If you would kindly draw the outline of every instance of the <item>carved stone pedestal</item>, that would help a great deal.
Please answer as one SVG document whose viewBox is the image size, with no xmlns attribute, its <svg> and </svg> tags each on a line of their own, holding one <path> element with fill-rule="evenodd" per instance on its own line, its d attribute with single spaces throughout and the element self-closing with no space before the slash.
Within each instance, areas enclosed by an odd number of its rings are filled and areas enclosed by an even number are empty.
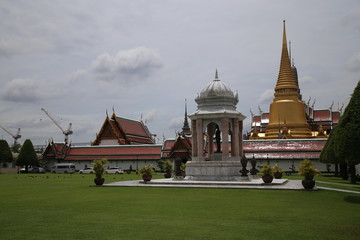
<svg viewBox="0 0 360 240">
<path fill-rule="evenodd" d="M 241 169 L 241 165 L 240 161 L 196 161 L 198 162 L 190 161 L 192 162 L 187 162 L 186 167 L 186 175 L 189 180 L 208 181 L 238 181 L 241 174 L 238 169 Z"/>
</svg>

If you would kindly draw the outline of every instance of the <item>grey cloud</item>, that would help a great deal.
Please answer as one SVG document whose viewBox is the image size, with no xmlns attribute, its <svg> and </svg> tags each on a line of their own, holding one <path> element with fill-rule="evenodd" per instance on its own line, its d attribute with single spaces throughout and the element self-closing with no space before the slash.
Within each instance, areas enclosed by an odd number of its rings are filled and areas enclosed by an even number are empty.
<svg viewBox="0 0 360 240">
<path fill-rule="evenodd" d="M 299 78 L 299 82 L 302 83 L 306 83 L 304 84 L 311 83 L 312 83 L 316 81 L 317 80 L 310 76 L 302 76 Z"/>
<path fill-rule="evenodd" d="M 43 121 L 43 117 L 44 119 L 46 118 L 40 115 L 39 114 L 39 118 L 28 119 L 19 121 L 14 124 L 14 126 L 18 126 L 22 128 L 34 128 L 38 129 L 50 126 L 52 126 L 52 122 L 48 121 Z M 39 108 L 39 112 L 40 114 L 40 110 Z"/>
<path fill-rule="evenodd" d="M 50 2 L 42 2 L 40 7 L 36 4 L 25 1 L 13 1 L 10 3 L 0 3 L 0 30 L 1 34 L 0 49 L 0 57 L 10 57 L 15 55 L 45 53 L 46 52 L 50 53 L 55 52 L 59 54 L 66 53 L 73 53 L 91 47 L 98 37 L 91 33 L 92 28 L 95 24 L 95 19 L 90 24 L 88 15 L 82 14 L 83 8 L 76 8 L 68 4 L 61 5 Z"/>
<path fill-rule="evenodd" d="M 41 99 L 42 95 L 42 94 L 40 90 L 40 83 L 32 79 L 17 78 L 9 82 L 2 88 L 1 93 L 1 98 L 8 101 L 15 102 L 36 102 Z"/>
<path fill-rule="evenodd" d="M 97 57 L 97 58 L 91 65 L 89 69 L 85 71 L 96 79 L 106 81 L 114 81 L 122 83 L 129 84 L 134 81 L 142 80 L 150 76 L 150 75 L 154 70 L 162 67 L 162 61 L 158 53 L 154 50 L 149 48 L 143 47 L 139 47 L 132 49 L 118 52 L 116 55 L 112 56 L 107 53 L 105 53 Z"/>
<path fill-rule="evenodd" d="M 360 52 L 356 54 L 351 57 L 348 61 L 346 65 L 347 69 L 349 69 L 351 71 L 356 72 L 360 71 Z"/>
<path fill-rule="evenodd" d="M 261 94 L 261 95 L 257 102 L 258 102 L 258 104 L 270 103 L 273 98 L 274 91 L 273 89 L 269 89 L 267 90 Z"/>
<path fill-rule="evenodd" d="M 349 27 L 353 27 L 355 29 L 360 32 L 360 8 L 359 7 L 355 8 L 351 11 L 350 10 L 342 20 L 342 22 L 345 26 Z"/>
</svg>

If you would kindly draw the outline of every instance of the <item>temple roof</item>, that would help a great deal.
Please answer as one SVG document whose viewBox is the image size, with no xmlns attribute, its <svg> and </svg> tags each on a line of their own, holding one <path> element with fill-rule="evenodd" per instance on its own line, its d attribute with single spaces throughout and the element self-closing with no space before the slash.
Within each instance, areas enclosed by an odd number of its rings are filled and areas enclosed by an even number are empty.
<svg viewBox="0 0 360 240">
<path fill-rule="evenodd" d="M 147 127 L 142 121 L 138 121 L 122 117 L 116 116 L 117 121 L 121 126 L 129 137 L 135 139 L 143 139 L 140 141 L 144 141 L 150 143 L 154 143 L 152 139 L 151 134 Z"/>
<path fill-rule="evenodd" d="M 130 144 L 154 144 L 155 142 L 152 137 L 152 135 L 144 123 L 141 121 L 134 120 L 127 118 L 116 116 L 114 112 L 110 118 L 107 116 L 100 130 L 99 134 L 97 134 L 96 138 L 92 145 L 103 145 L 102 141 L 109 140 L 116 141 L 119 145 Z"/>
<path fill-rule="evenodd" d="M 175 142 L 176 139 L 174 138 L 170 138 L 166 139 L 163 143 L 161 153 L 161 158 L 167 158 L 169 155 L 173 146 L 174 146 Z"/>
<path fill-rule="evenodd" d="M 184 134 L 179 134 L 176 139 L 174 144 L 173 145 L 169 154 L 168 153 L 168 157 L 173 158 L 176 156 L 182 156 L 187 155 L 185 156 L 191 157 L 192 153 L 192 138 L 187 136 Z"/>
<path fill-rule="evenodd" d="M 326 109 L 324 110 L 314 110 L 313 115 L 314 122 L 315 121 L 320 121 L 318 122 L 327 121 L 332 121 L 332 111 L 330 109 Z"/>
</svg>

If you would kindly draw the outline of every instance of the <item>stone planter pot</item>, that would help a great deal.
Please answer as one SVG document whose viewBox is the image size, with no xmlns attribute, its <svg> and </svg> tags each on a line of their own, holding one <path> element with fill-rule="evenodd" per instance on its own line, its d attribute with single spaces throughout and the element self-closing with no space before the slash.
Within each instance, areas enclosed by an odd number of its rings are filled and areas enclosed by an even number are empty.
<svg viewBox="0 0 360 240">
<path fill-rule="evenodd" d="M 310 179 L 312 180 L 303 179 L 305 180 L 302 180 L 302 184 L 305 190 L 306 189 L 313 189 L 315 185 L 315 180 Z"/>
<path fill-rule="evenodd" d="M 266 175 L 262 176 L 262 179 L 265 184 L 270 184 L 273 180 L 273 176 L 271 175 Z"/>
<path fill-rule="evenodd" d="M 275 172 L 274 174 L 274 178 L 277 179 L 281 179 L 282 177 L 282 172 Z"/>
<path fill-rule="evenodd" d="M 148 175 L 142 175 L 142 179 L 146 182 L 147 182 L 151 181 L 152 177 L 152 175 L 150 174 L 146 174 Z"/>
<path fill-rule="evenodd" d="M 104 178 L 95 178 L 94 181 L 94 183 L 98 186 L 104 185 L 103 184 L 105 180 Z"/>
<path fill-rule="evenodd" d="M 314 176 L 315 175 L 310 174 L 306 174 L 304 176 L 306 181 L 307 180 L 313 180 Z"/>
<path fill-rule="evenodd" d="M 165 173 L 164 176 L 166 178 L 171 178 L 171 175 L 173 174 L 169 173 Z"/>
</svg>

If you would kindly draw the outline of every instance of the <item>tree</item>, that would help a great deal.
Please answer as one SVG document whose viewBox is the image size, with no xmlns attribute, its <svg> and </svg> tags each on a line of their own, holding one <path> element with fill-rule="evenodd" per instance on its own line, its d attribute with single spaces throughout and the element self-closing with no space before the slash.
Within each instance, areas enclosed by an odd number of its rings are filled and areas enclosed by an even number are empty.
<svg viewBox="0 0 360 240">
<path fill-rule="evenodd" d="M 21 146 L 22 145 L 18 143 L 14 143 L 11 148 L 12 152 L 17 153 L 19 153 Z"/>
<path fill-rule="evenodd" d="M 28 166 L 36 166 L 39 162 L 38 158 L 32 143 L 30 139 L 26 139 L 22 146 L 20 150 L 20 152 L 16 161 L 16 165 L 20 166 L 25 165 L 25 171 L 28 172 Z"/>
<path fill-rule="evenodd" d="M 360 81 L 359 81 L 343 114 L 340 119 L 338 124 L 332 134 L 330 134 L 329 138 L 321 154 L 322 157 L 319 159 L 323 162 L 342 163 L 342 162 L 346 163 L 349 167 L 350 172 L 351 176 L 351 183 L 356 183 L 355 168 L 356 164 L 360 163 L 360 95 Z"/>
<path fill-rule="evenodd" d="M 343 159 L 338 159 L 336 156 L 334 149 L 334 138 L 331 136 L 335 134 L 336 130 L 335 128 L 333 131 L 331 131 L 330 135 L 320 155 L 320 161 L 324 163 L 331 163 L 335 164 L 335 174 L 337 177 L 338 173 L 338 164 L 340 164 L 342 170 L 344 165 L 346 166 L 346 164 L 344 161 L 340 161 Z M 343 178 L 345 180 L 348 178 L 346 172 L 346 168 L 345 166 L 345 171 L 341 171 L 340 170 L 340 174 Z"/>
<path fill-rule="evenodd" d="M 11 162 L 13 161 L 13 156 L 10 148 L 6 140 L 0 140 L 0 163 Z"/>
</svg>

